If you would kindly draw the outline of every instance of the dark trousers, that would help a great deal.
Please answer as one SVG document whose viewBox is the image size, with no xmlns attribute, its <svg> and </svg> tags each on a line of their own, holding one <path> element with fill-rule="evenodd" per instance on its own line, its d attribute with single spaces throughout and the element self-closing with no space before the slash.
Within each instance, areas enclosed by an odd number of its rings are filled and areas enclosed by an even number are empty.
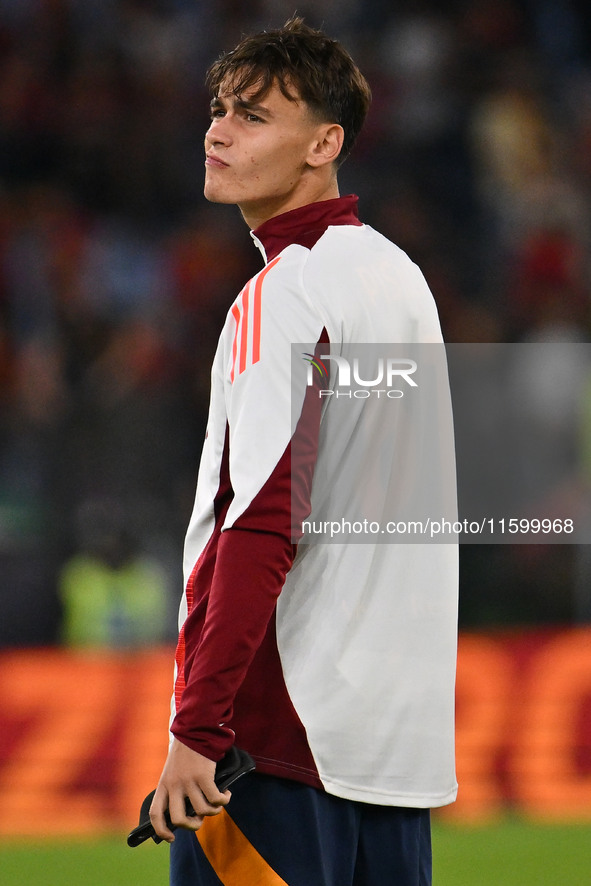
<svg viewBox="0 0 591 886">
<path fill-rule="evenodd" d="M 243 776 L 233 787 L 231 803 L 220 815 L 206 819 L 198 834 L 177 829 L 171 849 L 170 886 L 326 886 L 431 886 L 431 853 L 430 814 L 428 809 L 378 806 L 338 798 L 296 782 L 258 774 Z"/>
</svg>

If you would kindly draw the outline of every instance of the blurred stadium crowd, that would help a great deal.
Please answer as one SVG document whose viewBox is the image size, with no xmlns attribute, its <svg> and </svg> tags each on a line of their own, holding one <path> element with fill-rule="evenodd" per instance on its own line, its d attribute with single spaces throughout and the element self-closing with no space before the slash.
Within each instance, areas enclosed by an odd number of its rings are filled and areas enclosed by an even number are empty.
<svg viewBox="0 0 591 886">
<path fill-rule="evenodd" d="M 180 584 L 181 543 L 192 502 L 207 405 L 210 363 L 226 310 L 260 261 L 235 207 L 210 207 L 202 198 L 202 141 L 209 114 L 203 80 L 206 67 L 245 32 L 279 25 L 293 13 L 293 0 L 219 0 L 0 0 L 0 646 L 90 642 L 127 645 L 171 639 Z M 591 218 L 591 14 L 585 0 L 459 0 L 450 3 L 373 0 L 307 0 L 296 5 L 300 15 L 345 42 L 372 84 L 374 99 L 366 130 L 341 175 L 341 193 L 359 193 L 361 217 L 400 245 L 420 264 L 438 301 L 444 333 L 450 342 L 588 341 L 590 331 Z M 464 551 L 462 571 L 462 625 L 585 621 L 591 614 L 580 583 L 589 576 L 585 556 L 573 546 L 475 546 Z"/>
</svg>

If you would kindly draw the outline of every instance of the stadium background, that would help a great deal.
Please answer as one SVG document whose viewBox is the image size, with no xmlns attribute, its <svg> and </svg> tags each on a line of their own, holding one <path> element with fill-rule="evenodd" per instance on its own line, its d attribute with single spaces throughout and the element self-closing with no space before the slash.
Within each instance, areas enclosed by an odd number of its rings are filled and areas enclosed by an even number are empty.
<svg viewBox="0 0 591 886">
<path fill-rule="evenodd" d="M 194 0 L 0 0 L 0 793 L 0 863 L 11 883 L 27 882 L 22 866 L 39 860 L 47 883 L 69 882 L 93 869 L 97 883 L 131 882 L 143 864 L 154 874 L 164 855 L 113 856 L 116 874 L 101 867 L 111 850 L 84 841 L 125 833 L 135 821 L 137 803 L 152 785 L 164 748 L 182 538 L 191 508 L 208 396 L 210 362 L 225 311 L 259 262 L 236 208 L 207 205 L 202 197 L 202 140 L 209 114 L 202 76 L 214 56 L 250 30 L 281 24 L 294 10 L 283 0 L 205 3 Z M 366 130 L 341 174 L 341 191 L 359 193 L 362 218 L 402 246 L 421 266 L 438 301 L 444 333 L 450 342 L 588 342 L 591 322 L 591 16 L 583 0 L 466 0 L 456 3 L 317 0 L 298 4 L 298 12 L 344 41 L 370 80 L 375 97 Z M 519 866 L 521 883 L 589 883 L 591 851 L 576 842 L 591 818 L 591 586 L 586 545 L 469 545 L 462 549 L 458 738 L 459 800 L 436 823 L 441 883 L 474 883 L 511 882 L 507 871 Z M 579 488 L 586 488 L 591 463 L 589 387 L 581 387 L 577 469 Z M 59 861 L 48 860 L 53 840 Z"/>
</svg>

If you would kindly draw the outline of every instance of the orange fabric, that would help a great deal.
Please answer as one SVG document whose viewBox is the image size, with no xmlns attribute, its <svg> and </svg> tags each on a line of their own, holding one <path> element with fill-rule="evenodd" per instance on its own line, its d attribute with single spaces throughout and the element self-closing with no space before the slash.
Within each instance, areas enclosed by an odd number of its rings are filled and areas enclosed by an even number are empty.
<svg viewBox="0 0 591 886">
<path fill-rule="evenodd" d="M 233 342 L 232 355 L 231 383 L 234 381 L 236 364 L 238 331 L 241 313 L 236 303 L 232 308 L 232 314 L 235 320 L 236 325 Z"/>
<path fill-rule="evenodd" d="M 218 877 L 225 886 L 289 886 L 269 865 L 246 838 L 225 810 L 219 814 L 205 819 L 203 824 L 196 836 L 210 864 Z"/>
<path fill-rule="evenodd" d="M 177 672 L 174 688 L 174 695 L 176 710 L 179 707 L 185 686 L 184 661 L 185 663 L 185 634 L 183 625 L 180 630 L 179 637 L 175 654 L 175 660 Z M 199 566 L 199 560 L 193 569 L 187 585 L 186 593 L 188 613 L 190 613 L 193 605 L 194 589 L 194 578 Z"/>
<path fill-rule="evenodd" d="M 245 370 L 247 362 L 248 338 L 249 303 L 250 280 L 243 293 L 242 299 L 243 311 L 243 317 L 241 330 L 240 351 L 239 374 L 240 374 Z"/>
<path fill-rule="evenodd" d="M 256 279 L 254 297 L 253 338 L 253 364 L 257 363 L 260 359 L 261 320 L 261 299 L 262 287 L 265 276 L 275 265 L 280 260 L 280 256 L 269 263 Z"/>
<path fill-rule="evenodd" d="M 261 299 L 263 282 L 266 275 L 281 258 L 277 257 L 271 262 L 257 275 L 248 282 L 240 294 L 238 302 L 234 304 L 231 311 L 236 324 L 233 337 L 231 380 L 233 384 L 236 374 L 242 374 L 249 364 L 248 357 L 249 326 L 252 322 L 252 345 L 251 366 L 260 361 L 261 343 Z M 254 279 L 255 283 L 252 304 L 250 300 L 250 286 Z"/>
</svg>

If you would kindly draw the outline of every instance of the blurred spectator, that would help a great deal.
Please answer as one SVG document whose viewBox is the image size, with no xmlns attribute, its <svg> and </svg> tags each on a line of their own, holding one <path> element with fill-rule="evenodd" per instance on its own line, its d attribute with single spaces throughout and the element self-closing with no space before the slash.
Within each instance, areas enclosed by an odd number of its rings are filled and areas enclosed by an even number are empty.
<svg viewBox="0 0 591 886">
<path fill-rule="evenodd" d="M 107 500 L 93 500 L 83 505 L 78 516 L 79 551 L 64 564 L 58 579 L 59 594 L 63 605 L 63 640 L 68 646 L 83 647 L 134 648 L 171 640 L 169 598 L 166 575 L 157 562 L 140 553 L 131 533 L 123 511 L 114 503 Z"/>
<path fill-rule="evenodd" d="M 0 4 L 0 560 L 0 645 L 55 642 L 60 624 L 57 576 L 78 550 L 75 530 L 79 508 L 106 495 L 134 516 L 134 536 L 180 593 L 181 545 L 191 506 L 207 407 L 209 367 L 224 315 L 242 285 L 261 266 L 239 216 L 232 207 L 212 214 L 202 198 L 203 138 L 209 111 L 203 73 L 218 51 L 235 43 L 242 32 L 279 24 L 294 11 L 290 4 L 259 0 L 247 6 L 228 0 L 213 5 L 182 0 L 4 0 Z M 361 216 L 400 244 L 422 266 L 438 301 L 444 333 L 451 342 L 589 340 L 591 262 L 591 15 L 583 0 L 470 0 L 446 6 L 431 0 L 390 4 L 380 0 L 317 0 L 297 9 L 343 41 L 367 72 L 375 95 L 366 131 L 343 170 L 343 189 L 359 192 Z M 465 555 L 461 616 L 466 624 L 528 618 L 583 617 L 584 607 L 572 608 L 574 554 L 556 547 L 545 554 L 545 574 L 558 577 L 551 587 L 525 580 L 523 563 L 500 549 L 475 548 Z M 502 576 L 503 592 L 493 588 L 492 575 Z"/>
</svg>

